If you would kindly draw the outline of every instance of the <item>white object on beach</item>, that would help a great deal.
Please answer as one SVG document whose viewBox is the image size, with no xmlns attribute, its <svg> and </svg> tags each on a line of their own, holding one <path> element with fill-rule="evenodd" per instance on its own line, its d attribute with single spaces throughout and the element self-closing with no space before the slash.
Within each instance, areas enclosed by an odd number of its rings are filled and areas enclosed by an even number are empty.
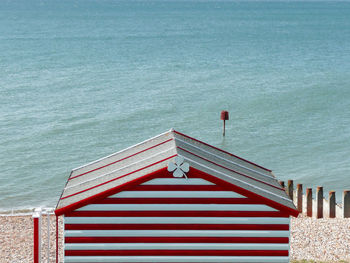
<svg viewBox="0 0 350 263">
<path fill-rule="evenodd" d="M 51 208 L 45 208 L 45 213 L 47 216 L 47 263 L 51 262 L 50 261 L 50 214 L 52 213 L 53 209 Z"/>
</svg>

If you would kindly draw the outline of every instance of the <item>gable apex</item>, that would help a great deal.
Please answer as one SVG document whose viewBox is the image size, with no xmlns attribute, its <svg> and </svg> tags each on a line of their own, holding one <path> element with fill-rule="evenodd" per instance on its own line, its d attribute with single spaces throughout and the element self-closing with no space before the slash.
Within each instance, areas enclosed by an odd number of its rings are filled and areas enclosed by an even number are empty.
<svg viewBox="0 0 350 263">
<path fill-rule="evenodd" d="M 71 208 L 76 208 L 87 204 L 89 200 L 107 193 L 113 189 L 117 189 L 146 177 L 150 174 L 154 174 L 160 171 L 170 173 L 168 167 L 169 163 L 175 163 L 175 158 L 180 156 L 188 164 L 190 168 L 210 175 L 223 181 L 248 191 L 287 208 L 295 215 L 292 211 L 297 211 L 293 203 L 279 184 L 275 177 L 270 170 L 225 151 L 171 129 L 169 131 L 113 154 L 72 170 L 58 203 L 56 209 L 56 214 L 63 214 Z"/>
</svg>

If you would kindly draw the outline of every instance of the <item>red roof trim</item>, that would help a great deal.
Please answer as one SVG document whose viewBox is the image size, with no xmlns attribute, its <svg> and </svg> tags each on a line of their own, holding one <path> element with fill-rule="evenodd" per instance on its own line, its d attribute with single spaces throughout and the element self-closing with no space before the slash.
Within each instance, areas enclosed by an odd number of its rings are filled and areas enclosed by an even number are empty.
<svg viewBox="0 0 350 263">
<path fill-rule="evenodd" d="M 79 208 L 96 201 L 101 200 L 111 195 L 113 195 L 130 187 L 136 186 L 145 182 L 149 180 L 165 174 L 166 175 L 168 174 L 167 169 L 166 167 L 165 167 L 153 172 L 149 174 L 143 176 L 139 178 L 133 180 L 129 182 L 112 188 L 102 192 L 95 195 L 79 201 L 75 203 L 69 205 L 55 210 L 56 217 L 67 213 Z"/>
<path fill-rule="evenodd" d="M 251 176 L 249 176 L 247 175 L 234 170 L 226 167 L 210 160 L 208 159 L 193 153 L 181 147 L 177 146 L 177 148 L 178 148 L 197 157 L 202 159 L 206 161 L 216 165 L 220 167 L 230 171 L 238 174 L 256 181 L 270 186 L 280 190 L 283 191 L 284 191 L 284 189 L 280 187 L 276 186 L 266 182 L 262 181 Z"/>
<path fill-rule="evenodd" d="M 173 155 L 173 156 L 168 157 L 159 161 L 146 166 L 136 170 L 128 173 L 116 178 L 110 180 L 100 184 L 94 186 L 83 190 L 78 192 L 61 198 L 61 200 L 68 198 L 87 191 L 101 186 L 111 182 L 117 180 L 134 173 L 140 171 L 157 164 L 174 157 L 177 155 Z"/>
<path fill-rule="evenodd" d="M 191 166 L 189 174 L 188 172 L 188 177 L 195 177 L 204 179 L 223 187 L 230 188 L 231 190 L 254 200 L 263 200 L 264 203 L 274 208 L 287 213 L 292 216 L 297 217 L 299 213 L 298 209 L 293 209 L 277 202 L 262 196 L 238 186 L 225 181 L 214 176 L 206 173 L 192 167 Z"/>
<path fill-rule="evenodd" d="M 207 180 L 225 188 L 238 193 L 252 199 L 263 203 L 281 211 L 279 216 L 283 217 L 286 215 L 291 215 L 297 218 L 299 211 L 283 205 L 277 202 L 235 185 L 218 178 L 214 176 L 201 171 L 192 167 L 187 175 L 191 178 L 201 178 Z M 126 183 L 115 187 L 67 206 L 59 209 L 54 210 L 57 216 L 71 212 L 74 210 L 84 206 L 93 202 L 96 202 L 116 193 L 135 187 L 149 180 L 156 178 L 169 177 L 169 173 L 165 167 L 158 170 Z M 79 211 L 80 214 L 84 211 Z"/>
<path fill-rule="evenodd" d="M 119 162 L 129 158 L 146 151 L 156 147 L 160 145 L 164 144 L 174 139 L 172 138 L 165 141 L 148 148 L 141 151 L 140 151 L 128 156 L 113 162 L 105 165 L 86 172 L 72 177 L 67 180 L 71 180 L 81 176 L 92 172 L 106 167 Z"/>
<path fill-rule="evenodd" d="M 184 134 L 175 130 L 174 129 L 174 133 L 176 133 L 182 136 L 186 137 L 195 141 L 203 144 L 217 150 L 227 154 L 234 157 L 251 164 L 265 170 L 269 172 L 271 172 L 273 171 L 257 164 L 240 157 L 231 153 L 216 147 L 199 140 Z"/>
</svg>

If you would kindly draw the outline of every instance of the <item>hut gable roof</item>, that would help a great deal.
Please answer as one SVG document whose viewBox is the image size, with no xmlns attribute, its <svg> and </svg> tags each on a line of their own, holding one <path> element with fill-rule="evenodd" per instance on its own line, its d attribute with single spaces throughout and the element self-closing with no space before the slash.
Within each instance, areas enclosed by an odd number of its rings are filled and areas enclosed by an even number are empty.
<svg viewBox="0 0 350 263">
<path fill-rule="evenodd" d="M 294 216 L 299 214 L 293 203 L 282 188 L 270 170 L 193 138 L 174 130 L 171 130 L 131 147 L 75 169 L 71 172 L 56 208 L 56 214 L 60 215 L 88 204 L 93 199 L 106 197 L 124 189 L 124 188 L 141 182 L 151 175 L 166 170 L 167 166 L 178 155 L 183 156 L 186 162 L 190 165 L 190 169 L 207 175 L 219 183 L 234 185 L 236 191 L 248 196 L 254 196 L 265 200 L 267 204 L 278 209 L 283 210 Z"/>
</svg>

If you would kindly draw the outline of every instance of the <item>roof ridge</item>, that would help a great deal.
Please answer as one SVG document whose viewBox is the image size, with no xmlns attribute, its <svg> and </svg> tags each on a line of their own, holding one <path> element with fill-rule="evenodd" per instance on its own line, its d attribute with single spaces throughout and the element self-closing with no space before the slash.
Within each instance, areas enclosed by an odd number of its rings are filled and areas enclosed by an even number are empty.
<svg viewBox="0 0 350 263">
<path fill-rule="evenodd" d="M 194 138 L 182 133 L 175 130 L 173 132 L 180 135 L 188 138 L 195 141 L 219 151 L 231 156 L 239 159 L 252 165 L 262 169 L 271 173 L 273 171 L 269 169 L 255 163 L 238 156 L 229 152 L 214 146 L 197 139 Z"/>
<path fill-rule="evenodd" d="M 197 149 L 217 158 L 233 164 L 238 166 L 243 169 L 257 174 L 264 177 L 271 179 L 277 179 L 272 175 L 266 174 L 259 171 L 257 171 L 253 169 L 240 164 L 232 160 L 226 158 L 222 156 L 218 155 L 213 152 L 208 151 L 201 148 L 197 146 L 193 145 L 192 146 L 192 147 Z M 175 141 L 177 140 L 185 144 L 189 145 L 189 143 L 179 138 L 176 138 Z M 179 147 L 178 145 L 177 147 L 181 149 L 180 145 Z"/>
</svg>

